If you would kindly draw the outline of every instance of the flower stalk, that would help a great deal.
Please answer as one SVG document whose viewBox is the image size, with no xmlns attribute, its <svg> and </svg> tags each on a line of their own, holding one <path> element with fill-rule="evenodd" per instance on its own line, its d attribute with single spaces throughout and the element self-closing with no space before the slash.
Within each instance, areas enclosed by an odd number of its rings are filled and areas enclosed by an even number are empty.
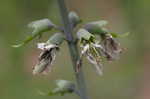
<svg viewBox="0 0 150 99">
<path fill-rule="evenodd" d="M 68 17 L 68 12 L 66 7 L 65 2 L 64 0 L 57 0 L 58 2 L 58 4 L 60 11 L 62 22 L 64 25 L 64 30 L 66 38 L 70 52 L 71 57 L 73 65 L 73 70 L 74 68 L 77 83 L 80 94 L 80 98 L 83 99 L 89 99 L 87 95 L 85 81 L 84 82 L 84 77 L 83 73 L 81 69 L 80 70 L 79 72 L 76 72 L 76 67 L 77 63 L 80 58 L 78 51 L 76 40 L 73 36 L 72 33 L 72 27 Z"/>
</svg>

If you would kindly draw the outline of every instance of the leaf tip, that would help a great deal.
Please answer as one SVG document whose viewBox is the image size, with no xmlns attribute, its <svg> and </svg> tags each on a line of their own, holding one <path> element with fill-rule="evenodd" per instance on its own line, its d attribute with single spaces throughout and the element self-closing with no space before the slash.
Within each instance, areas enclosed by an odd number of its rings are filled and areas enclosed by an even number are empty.
<svg viewBox="0 0 150 99">
<path fill-rule="evenodd" d="M 11 47 L 16 48 L 18 48 L 24 45 L 24 43 L 20 43 L 22 44 L 11 45 Z"/>
</svg>

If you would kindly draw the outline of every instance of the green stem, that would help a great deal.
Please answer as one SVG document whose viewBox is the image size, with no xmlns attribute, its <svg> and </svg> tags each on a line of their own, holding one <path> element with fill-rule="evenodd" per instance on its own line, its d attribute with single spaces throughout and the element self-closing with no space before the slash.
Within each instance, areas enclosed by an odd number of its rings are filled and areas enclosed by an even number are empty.
<svg viewBox="0 0 150 99">
<path fill-rule="evenodd" d="M 85 82 L 84 80 L 84 76 L 82 70 L 80 70 L 77 74 L 76 71 L 76 66 L 77 62 L 79 59 L 79 55 L 77 45 L 75 42 L 75 39 L 72 34 L 73 30 L 72 32 L 72 27 L 69 21 L 68 16 L 68 12 L 66 7 L 65 2 L 64 0 L 57 0 L 58 2 L 59 7 L 62 21 L 64 25 L 64 30 L 66 37 L 69 48 L 72 61 L 74 70 L 75 72 L 76 79 L 78 87 L 80 94 L 80 98 L 83 99 L 89 99 L 87 95 Z"/>
</svg>

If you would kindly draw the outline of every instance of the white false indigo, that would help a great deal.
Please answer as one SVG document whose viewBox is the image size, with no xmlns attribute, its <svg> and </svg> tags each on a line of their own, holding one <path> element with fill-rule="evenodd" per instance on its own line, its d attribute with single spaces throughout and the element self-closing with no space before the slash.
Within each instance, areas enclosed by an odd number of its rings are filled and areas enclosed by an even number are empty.
<svg viewBox="0 0 150 99">
<path fill-rule="evenodd" d="M 99 21 L 91 22 L 85 25 L 84 28 L 89 32 L 93 34 L 96 34 L 100 36 L 101 37 L 101 41 L 100 43 L 102 47 L 101 46 L 101 50 L 100 52 L 102 55 L 103 56 L 108 60 L 110 60 L 108 61 L 112 60 L 118 59 L 119 56 L 122 51 L 121 47 L 120 49 L 120 44 L 116 41 L 115 37 L 118 37 L 122 35 L 115 33 L 109 33 L 109 31 L 104 27 L 106 26 L 108 22 L 104 20 Z"/>
<path fill-rule="evenodd" d="M 81 58 L 84 56 L 86 56 L 86 57 L 89 61 L 89 62 L 93 64 L 95 68 L 97 73 L 100 75 L 102 75 L 102 70 L 103 72 L 102 67 L 102 63 L 101 54 L 99 52 L 99 47 L 96 46 L 99 46 L 94 37 L 94 35 L 93 35 L 84 29 L 80 29 L 77 33 L 77 35 L 80 41 L 81 53 L 80 59 Z M 81 60 L 82 59 L 78 60 L 81 61 Z M 79 61 L 78 63 L 80 63 Z"/>
<path fill-rule="evenodd" d="M 50 72 L 52 68 L 52 63 L 54 62 L 56 55 L 57 51 L 59 51 L 60 47 L 59 49 L 59 45 L 63 42 L 64 38 L 64 35 L 61 33 L 56 33 L 51 37 L 50 38 L 46 43 L 38 43 L 38 48 L 42 50 L 42 51 L 39 57 L 39 61 L 37 65 L 35 66 L 34 66 L 33 70 L 33 74 L 37 74 L 42 73 L 46 74 L 49 70 Z"/>
<path fill-rule="evenodd" d="M 87 58 L 90 62 L 90 63 L 94 64 L 95 67 L 99 75 L 100 74 L 101 76 L 102 72 L 102 59 L 105 58 L 109 61 L 115 60 L 119 58 L 120 53 L 122 52 L 122 48 L 120 47 L 120 43 L 118 43 L 116 39 L 111 35 L 112 34 L 106 31 L 101 32 L 103 31 L 98 31 L 98 26 L 100 28 L 100 27 L 105 25 L 107 23 L 103 22 L 99 22 L 97 23 L 95 22 L 90 24 L 91 27 L 86 30 L 87 29 L 80 29 L 77 33 L 77 35 L 80 41 L 80 46 L 82 50 L 81 52 L 81 56 L 80 56 L 82 59 L 82 56 L 86 56 Z M 102 38 L 100 39 L 102 40 L 96 41 L 94 33 L 95 34 L 100 34 L 98 35 Z M 81 58 L 79 62 L 78 63 L 78 64 L 81 63 Z M 101 23 L 102 24 L 97 24 L 99 23 Z M 91 31 L 92 33 L 88 32 Z M 81 65 L 76 65 L 79 66 Z M 97 25 L 97 28 L 96 26 Z M 100 30 L 102 29 L 99 29 Z"/>
</svg>

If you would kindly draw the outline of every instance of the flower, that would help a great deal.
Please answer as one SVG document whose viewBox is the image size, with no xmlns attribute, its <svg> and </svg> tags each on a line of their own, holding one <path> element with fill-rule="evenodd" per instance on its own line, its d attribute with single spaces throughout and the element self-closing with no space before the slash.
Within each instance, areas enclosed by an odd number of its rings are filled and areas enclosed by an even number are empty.
<svg viewBox="0 0 150 99">
<path fill-rule="evenodd" d="M 102 46 L 97 43 L 94 36 L 84 29 L 80 29 L 77 34 L 78 34 L 78 37 L 80 40 L 81 53 L 80 60 L 77 62 L 77 66 L 79 66 L 78 64 L 81 63 L 81 60 L 83 56 L 87 56 L 86 57 L 89 61 L 90 63 L 94 65 L 95 68 L 97 73 L 100 75 L 104 74 L 102 73 L 103 69 L 101 55 L 99 52 L 100 49 L 101 51 Z"/>
<path fill-rule="evenodd" d="M 103 73 L 103 70 L 102 59 L 100 51 L 103 49 L 102 46 L 97 44 L 98 43 L 92 42 L 91 42 L 81 45 L 81 49 L 82 49 L 81 53 L 81 57 L 85 55 L 87 59 L 88 59 L 90 63 L 94 65 L 95 68 L 97 73 L 100 75 L 104 74 Z"/>
<path fill-rule="evenodd" d="M 105 33 L 107 34 L 102 35 L 102 40 L 100 44 L 101 44 L 104 49 L 103 53 L 104 51 L 103 55 L 104 53 L 104 57 L 105 55 L 107 59 L 110 60 L 114 60 L 118 59 L 119 56 L 122 51 L 122 48 L 120 47 L 120 43 L 117 42 L 115 38 L 113 38 L 111 34 Z"/>
<path fill-rule="evenodd" d="M 113 38 L 111 34 L 106 32 L 101 34 L 100 33 L 101 41 L 97 41 L 96 36 L 92 34 L 85 29 L 80 29 L 77 33 L 78 38 L 80 41 L 81 52 L 80 59 L 77 63 L 77 70 L 79 70 L 81 62 L 83 56 L 87 56 L 86 57 L 89 61 L 92 65 L 93 64 L 96 69 L 96 72 L 100 75 L 104 74 L 103 73 L 103 68 L 102 61 L 104 58 L 108 60 L 108 61 L 112 61 L 113 60 L 118 59 L 119 56 L 122 51 L 122 48 L 121 48 L 119 43 L 117 42 L 115 38 Z"/>
<path fill-rule="evenodd" d="M 43 50 L 40 55 L 39 57 L 39 61 L 37 65 L 33 68 L 33 74 L 44 73 L 44 74 L 48 72 L 50 69 L 51 71 L 52 66 L 51 66 L 54 60 L 55 60 L 56 54 L 56 53 L 59 49 L 59 47 L 57 45 L 53 44 L 42 43 L 38 43 L 38 48 L 42 50 Z"/>
<path fill-rule="evenodd" d="M 33 68 L 33 74 L 43 73 L 46 74 L 50 69 L 51 71 L 52 65 L 53 61 L 54 62 L 56 55 L 56 54 L 59 50 L 60 49 L 59 46 L 64 40 L 64 35 L 61 33 L 54 33 L 56 34 L 52 35 L 46 43 L 39 43 L 38 42 L 37 47 L 42 50 L 41 54 L 39 56 L 39 61 L 37 65 Z"/>
</svg>

